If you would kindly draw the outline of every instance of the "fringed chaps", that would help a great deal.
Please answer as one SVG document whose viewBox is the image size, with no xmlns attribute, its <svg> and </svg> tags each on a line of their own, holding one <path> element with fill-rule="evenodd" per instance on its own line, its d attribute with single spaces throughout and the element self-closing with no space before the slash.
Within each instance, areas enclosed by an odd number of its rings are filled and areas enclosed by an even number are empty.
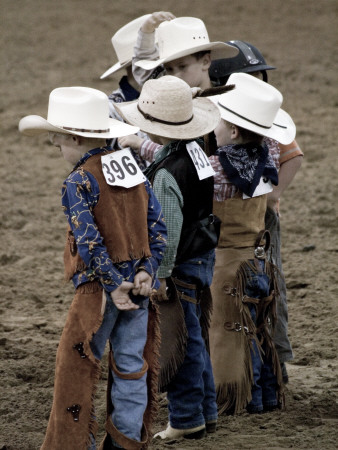
<svg viewBox="0 0 338 450">
<path fill-rule="evenodd" d="M 54 391 L 54 399 L 44 442 L 41 448 L 43 450 L 84 450 L 88 448 L 90 432 L 95 436 L 97 429 L 97 424 L 94 418 L 94 412 L 93 399 L 100 373 L 100 362 L 94 358 L 89 345 L 93 333 L 97 331 L 102 321 L 102 302 L 105 300 L 102 289 L 97 282 L 91 282 L 79 287 L 72 302 L 57 350 Z"/>
<path fill-rule="evenodd" d="M 270 333 L 269 317 L 275 317 L 275 299 L 274 295 L 278 290 L 274 267 L 267 262 L 265 270 L 270 278 L 274 289 L 269 297 L 265 299 L 254 299 L 246 297 L 244 291 L 246 280 L 246 268 L 255 269 L 248 261 L 254 259 L 254 247 L 249 248 L 222 248 L 216 250 L 216 263 L 211 291 L 213 300 L 213 311 L 210 330 L 210 352 L 217 394 L 217 401 L 220 414 L 225 412 L 238 414 L 251 400 L 251 388 L 253 381 L 252 365 L 250 352 L 252 338 L 256 341 L 259 351 L 263 351 L 261 345 L 265 340 L 265 347 L 272 357 L 273 369 L 277 377 L 278 389 L 278 399 L 280 403 L 283 396 L 282 389 L 282 380 L 279 361 Z M 251 318 L 248 303 L 255 303 L 257 310 L 257 329 Z"/>
<path fill-rule="evenodd" d="M 175 376 L 185 357 L 187 340 L 188 333 L 186 327 L 184 314 L 180 299 L 181 295 L 178 290 L 179 286 L 174 285 L 179 281 L 173 278 L 166 279 L 168 290 L 168 300 L 164 301 L 157 301 L 156 294 L 154 298 L 159 311 L 160 323 L 161 344 L 160 349 L 160 357 L 159 392 L 166 392 L 167 386 Z M 197 297 L 196 302 L 200 303 L 201 307 L 201 314 L 200 323 L 203 337 L 205 341 L 207 349 L 209 348 L 208 335 L 212 305 L 211 293 L 209 287 L 201 291 L 197 291 Z M 187 296 L 183 297 L 187 300 Z"/>
</svg>

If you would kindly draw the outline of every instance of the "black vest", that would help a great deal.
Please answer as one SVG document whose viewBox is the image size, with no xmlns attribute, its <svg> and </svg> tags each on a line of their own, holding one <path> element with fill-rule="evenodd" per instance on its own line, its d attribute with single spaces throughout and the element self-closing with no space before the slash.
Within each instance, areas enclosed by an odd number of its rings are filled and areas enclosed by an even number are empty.
<svg viewBox="0 0 338 450">
<path fill-rule="evenodd" d="M 177 253 L 176 263 L 179 263 L 202 254 L 214 247 L 209 244 L 204 238 L 204 235 L 198 225 L 199 220 L 208 218 L 211 213 L 212 215 L 214 182 L 213 177 L 209 177 L 203 180 L 199 180 L 195 166 L 186 149 L 186 141 L 182 141 L 179 149 L 167 157 L 158 165 L 157 170 L 164 168 L 174 177 L 179 187 L 183 197 L 183 222 L 180 240 Z"/>
</svg>

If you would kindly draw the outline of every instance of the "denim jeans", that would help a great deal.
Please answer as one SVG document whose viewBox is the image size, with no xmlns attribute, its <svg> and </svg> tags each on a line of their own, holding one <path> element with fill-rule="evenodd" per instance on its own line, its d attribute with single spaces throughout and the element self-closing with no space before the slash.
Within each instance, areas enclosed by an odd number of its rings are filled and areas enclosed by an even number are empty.
<svg viewBox="0 0 338 450">
<path fill-rule="evenodd" d="M 248 411 L 253 412 L 258 412 L 263 411 L 264 407 L 269 407 L 277 405 L 277 378 L 273 371 L 271 358 L 267 358 L 263 343 L 263 354 L 260 355 L 255 341 L 252 339 L 252 345 L 251 356 L 253 372 L 253 380 L 254 380 L 251 392 L 252 396 L 252 400 L 247 407 Z M 268 296 L 270 292 L 269 283 L 270 285 L 269 278 L 263 271 L 260 273 L 255 273 L 251 271 L 248 271 L 249 278 L 245 290 L 246 295 L 253 298 L 263 298 Z M 248 304 L 253 322 L 256 324 L 256 307 L 252 304 Z M 264 261 L 260 260 L 261 269 L 264 270 Z"/>
<path fill-rule="evenodd" d="M 131 296 L 132 300 L 140 306 L 139 310 L 125 311 L 119 311 L 112 302 L 111 297 L 107 295 L 106 307 L 102 324 L 93 337 L 90 345 L 95 357 L 101 360 L 108 340 L 111 344 L 115 362 L 118 370 L 123 373 L 136 373 L 141 371 L 144 363 L 143 352 L 147 336 L 148 310 L 148 300 L 143 297 L 135 297 Z M 147 395 L 146 374 L 138 379 L 126 380 L 116 375 L 113 371 L 113 381 L 111 391 L 111 398 L 114 409 L 111 415 L 112 422 L 118 430 L 129 438 L 140 441 L 144 414 L 147 404 Z M 95 442 L 93 438 L 90 450 L 95 449 Z"/>
<path fill-rule="evenodd" d="M 206 348 L 201 329 L 200 322 L 201 309 L 200 305 L 181 299 L 181 302 L 185 317 L 185 322 L 188 333 L 186 356 L 176 375 L 169 385 L 167 391 L 168 398 L 169 418 L 170 423 L 173 428 L 182 429 L 192 428 L 217 419 L 216 394 L 210 358 Z M 182 281 L 197 285 L 198 290 L 211 285 L 215 260 L 215 254 L 213 250 L 198 257 L 188 260 L 174 268 L 172 275 Z M 196 298 L 196 290 L 179 287 L 180 291 L 191 297 Z"/>
</svg>

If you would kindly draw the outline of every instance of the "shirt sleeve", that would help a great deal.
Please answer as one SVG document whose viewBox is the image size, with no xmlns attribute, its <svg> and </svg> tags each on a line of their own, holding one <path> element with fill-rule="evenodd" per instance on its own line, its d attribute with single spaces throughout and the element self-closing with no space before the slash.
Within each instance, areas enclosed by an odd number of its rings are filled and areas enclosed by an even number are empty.
<svg viewBox="0 0 338 450">
<path fill-rule="evenodd" d="M 63 209 L 73 233 L 79 254 L 89 269 L 89 279 L 98 280 L 106 291 L 110 292 L 116 289 L 123 281 L 123 276 L 117 269 L 112 262 L 105 246 L 103 243 L 103 239 L 96 225 L 92 211 L 99 199 L 99 187 L 94 177 L 90 174 L 80 168 L 72 173 L 65 181 L 62 188 L 62 201 Z"/>
<path fill-rule="evenodd" d="M 159 53 L 157 45 L 155 43 L 155 32 L 151 33 L 145 33 L 139 30 L 137 39 L 136 44 L 134 48 L 134 56 L 132 62 L 132 69 L 133 75 L 137 83 L 141 86 L 150 78 L 156 78 L 161 75 L 163 75 L 165 70 L 162 65 L 156 68 L 151 70 L 147 70 L 142 68 L 135 65 L 135 62 L 142 60 L 155 60 L 159 58 Z"/>
<path fill-rule="evenodd" d="M 160 203 L 155 196 L 149 181 L 147 179 L 145 186 L 149 197 L 148 206 L 148 227 L 149 245 L 152 256 L 147 258 L 143 258 L 138 269 L 139 270 L 144 270 L 154 279 L 154 287 L 158 289 L 159 285 L 156 279 L 156 273 L 164 255 L 167 241 L 167 230 Z"/>
<path fill-rule="evenodd" d="M 145 160 L 149 162 L 153 162 L 158 151 L 162 149 L 163 147 L 162 145 L 154 143 L 154 142 L 149 139 L 145 139 L 141 145 L 140 150 L 140 156 Z"/>
<path fill-rule="evenodd" d="M 280 153 L 280 158 L 279 162 L 280 166 L 285 163 L 285 162 L 298 156 L 304 156 L 304 155 L 300 148 L 295 140 L 290 144 L 286 145 L 279 143 Z"/>
<path fill-rule="evenodd" d="M 183 215 L 182 211 L 183 205 L 183 196 L 175 179 L 166 169 L 160 169 L 156 174 L 154 179 L 153 186 L 154 192 L 161 205 L 167 228 L 167 247 L 161 264 L 158 271 L 159 278 L 166 278 L 170 276 L 174 267 L 176 258 L 177 250 L 179 244 L 181 231 L 183 222 Z"/>
<path fill-rule="evenodd" d="M 219 160 L 219 155 L 212 155 L 208 158 L 215 173 L 214 178 L 214 200 L 219 201 L 223 201 L 227 199 L 232 198 L 238 190 L 235 185 L 231 183 L 227 177 L 221 164 Z"/>
</svg>

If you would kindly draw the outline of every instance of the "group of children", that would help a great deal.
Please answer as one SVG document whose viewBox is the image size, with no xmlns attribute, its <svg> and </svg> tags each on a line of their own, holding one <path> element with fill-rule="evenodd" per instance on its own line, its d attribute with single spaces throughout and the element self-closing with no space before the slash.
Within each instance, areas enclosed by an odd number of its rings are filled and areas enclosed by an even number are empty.
<svg viewBox="0 0 338 450">
<path fill-rule="evenodd" d="M 279 295 L 283 291 L 278 238 L 278 198 L 295 174 L 282 169 L 290 161 L 302 155 L 295 142 L 295 126 L 289 115 L 281 109 L 283 98 L 279 91 L 267 83 L 266 70 L 272 69 L 255 47 L 242 41 L 210 42 L 204 23 L 200 19 L 189 17 L 176 18 L 170 12 L 156 12 L 132 21 L 114 35 L 111 41 L 120 60 L 100 78 L 125 68 L 128 74 L 121 79 L 119 88 L 108 97 L 96 89 L 81 87 L 57 88 L 50 93 L 47 119 L 37 116 L 25 116 L 19 123 L 19 131 L 30 136 L 48 131 L 52 144 L 60 148 L 64 158 L 74 167 L 62 186 L 62 204 L 68 224 L 64 257 L 66 278 L 74 282 L 75 292 L 57 352 L 53 405 L 42 449 L 95 449 L 97 426 L 93 399 L 106 342 L 110 343 L 106 434 L 99 448 L 103 450 L 121 448 L 133 450 L 147 448 L 151 440 L 151 427 L 156 411 L 158 389 L 167 393 L 169 417 L 168 427 L 154 436 L 160 439 L 198 439 L 216 431 L 218 413 L 236 413 L 246 408 L 249 413 L 271 411 L 281 405 L 283 385 L 287 376 L 283 363 L 293 357 L 287 332 L 286 298 Z M 286 150 L 279 174 L 287 173 L 281 187 L 271 148 L 280 150 L 280 143 Z M 271 234 L 267 229 L 265 214 L 270 208 L 275 219 Z M 279 334 L 275 345 L 274 321 Z"/>
</svg>

